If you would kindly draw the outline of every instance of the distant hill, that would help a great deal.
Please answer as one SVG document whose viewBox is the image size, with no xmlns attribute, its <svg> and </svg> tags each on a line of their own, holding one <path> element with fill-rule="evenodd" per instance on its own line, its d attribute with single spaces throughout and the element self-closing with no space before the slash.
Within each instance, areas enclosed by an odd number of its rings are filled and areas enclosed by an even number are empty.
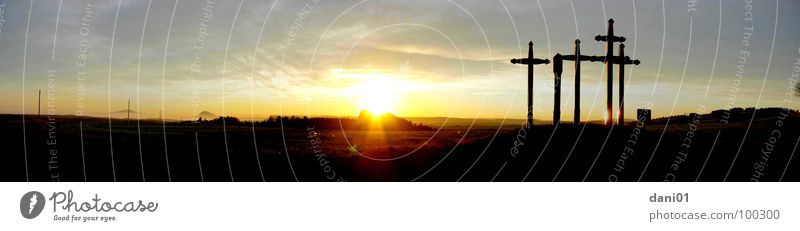
<svg viewBox="0 0 800 231">
<path fill-rule="evenodd" d="M 415 123 L 407 119 L 398 117 L 390 113 L 378 115 L 374 115 L 366 111 L 362 111 L 357 118 L 347 117 L 315 117 L 315 118 L 292 116 L 271 116 L 266 120 L 254 123 L 257 125 L 269 127 L 300 128 L 305 128 L 312 126 L 318 129 L 334 129 L 357 130 L 374 130 L 397 131 L 431 131 L 436 129 L 421 123 Z"/>
<path fill-rule="evenodd" d="M 774 118 L 783 114 L 788 117 L 800 117 L 800 113 L 796 110 L 791 109 L 787 110 L 783 108 L 761 108 L 757 109 L 752 107 L 746 108 L 738 108 L 732 108 L 728 110 L 721 109 L 712 111 L 706 114 L 698 114 L 701 120 L 708 121 L 722 121 L 724 120 L 730 122 L 749 122 L 751 118 L 755 121 Z M 653 122 L 658 123 L 665 123 L 669 119 L 673 123 L 689 123 L 692 119 L 693 112 L 689 114 L 681 115 L 675 115 L 668 117 L 662 117 L 653 119 Z"/>
<path fill-rule="evenodd" d="M 110 117 L 115 118 L 127 118 L 128 116 L 128 110 L 118 110 L 120 111 L 115 111 L 110 113 Z M 130 110 L 130 117 L 132 118 L 136 118 L 137 114 L 137 112 L 132 110 Z"/>
<path fill-rule="evenodd" d="M 203 111 L 199 113 L 195 118 L 200 118 L 208 120 L 216 118 L 220 117 L 219 116 L 213 113 L 207 111 Z"/>
<path fill-rule="evenodd" d="M 416 124 L 410 120 L 398 117 L 390 113 L 386 113 L 378 115 L 373 114 L 363 109 L 359 114 L 359 117 L 349 125 L 349 129 L 358 130 L 429 130 L 434 130 L 430 127 L 422 124 Z"/>
<path fill-rule="evenodd" d="M 404 117 L 407 119 L 429 126 L 436 128 L 440 127 L 444 125 L 445 129 L 456 127 L 462 127 L 464 128 L 472 126 L 473 129 L 484 129 L 493 128 L 495 129 L 500 126 L 509 127 L 507 126 L 518 127 L 525 123 L 525 119 L 513 119 L 491 118 L 464 118 L 442 117 Z M 547 125 L 553 123 L 550 121 L 536 120 L 535 118 L 534 123 L 536 125 Z"/>
</svg>

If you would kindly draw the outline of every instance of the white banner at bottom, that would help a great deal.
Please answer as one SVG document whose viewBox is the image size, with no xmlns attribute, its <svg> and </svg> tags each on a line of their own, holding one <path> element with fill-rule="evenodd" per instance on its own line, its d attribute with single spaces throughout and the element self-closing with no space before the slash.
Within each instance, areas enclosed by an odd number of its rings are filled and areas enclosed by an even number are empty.
<svg viewBox="0 0 800 231">
<path fill-rule="evenodd" d="M 0 183 L 0 230 L 141 230 L 145 229 L 168 230 L 473 230 L 674 230 L 796 230 L 800 225 L 800 183 Z"/>
</svg>

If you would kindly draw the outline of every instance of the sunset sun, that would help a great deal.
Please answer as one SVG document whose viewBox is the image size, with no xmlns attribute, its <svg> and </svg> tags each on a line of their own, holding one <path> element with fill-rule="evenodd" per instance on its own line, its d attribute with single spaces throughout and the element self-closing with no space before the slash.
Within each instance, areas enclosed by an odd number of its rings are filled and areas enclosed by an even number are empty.
<svg viewBox="0 0 800 231">
<path fill-rule="evenodd" d="M 365 110 L 373 114 L 378 115 L 388 113 L 396 113 L 402 95 L 408 92 L 412 89 L 414 84 L 404 80 L 402 77 L 392 73 L 385 73 L 377 70 L 355 71 L 349 71 L 340 69 L 332 70 L 334 76 L 348 81 L 352 81 L 352 85 L 346 89 L 344 95 L 350 96 L 352 106 L 358 111 Z"/>
<path fill-rule="evenodd" d="M 363 109 L 375 114 L 381 114 L 394 112 L 397 99 L 395 91 L 387 81 L 383 81 L 376 79 L 371 80 L 365 80 L 364 82 L 353 87 L 353 93 L 360 99 L 359 109 Z"/>
</svg>

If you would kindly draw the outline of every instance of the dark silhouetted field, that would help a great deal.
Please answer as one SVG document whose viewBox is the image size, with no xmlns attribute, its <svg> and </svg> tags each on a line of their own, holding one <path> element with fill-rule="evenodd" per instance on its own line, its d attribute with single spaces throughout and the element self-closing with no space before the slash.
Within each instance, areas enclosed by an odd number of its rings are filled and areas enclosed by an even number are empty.
<svg viewBox="0 0 800 231">
<path fill-rule="evenodd" d="M 24 128 L 21 115 L 1 115 L 0 122 L 2 128 L 3 160 L 0 164 L 0 181 L 144 181 L 296 181 L 407 181 L 411 180 L 424 181 L 609 181 L 660 181 L 673 179 L 677 181 L 724 181 L 776 181 L 798 181 L 800 177 L 795 156 L 785 173 L 790 156 L 794 154 L 800 132 L 797 113 L 793 111 L 789 117 L 780 115 L 783 109 L 758 110 L 751 124 L 752 111 L 736 111 L 727 125 L 720 123 L 720 112 L 692 117 L 687 115 L 668 118 L 661 118 L 641 124 L 630 122 L 626 126 L 609 128 L 593 124 L 577 126 L 562 124 L 557 127 L 538 125 L 527 131 L 524 138 L 518 137 L 521 120 L 509 120 L 500 128 L 498 120 L 476 120 L 475 124 L 461 122 L 442 126 L 433 122 L 426 125 L 436 129 L 431 131 L 340 130 L 306 126 L 289 128 L 254 126 L 248 122 L 222 125 L 167 122 L 148 120 L 139 122 L 104 118 L 57 116 L 50 120 L 45 116 L 37 120 L 35 116 L 27 116 Z M 516 156 L 512 155 L 516 143 Z"/>
</svg>

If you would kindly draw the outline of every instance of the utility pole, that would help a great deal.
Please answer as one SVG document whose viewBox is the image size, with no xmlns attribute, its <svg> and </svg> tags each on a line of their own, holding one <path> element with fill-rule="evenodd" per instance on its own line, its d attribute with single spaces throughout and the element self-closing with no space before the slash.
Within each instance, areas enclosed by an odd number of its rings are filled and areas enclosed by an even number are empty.
<svg viewBox="0 0 800 231">
<path fill-rule="evenodd" d="M 40 117 L 41 107 L 41 90 L 38 90 L 38 104 L 37 119 L 41 118 Z"/>
</svg>

